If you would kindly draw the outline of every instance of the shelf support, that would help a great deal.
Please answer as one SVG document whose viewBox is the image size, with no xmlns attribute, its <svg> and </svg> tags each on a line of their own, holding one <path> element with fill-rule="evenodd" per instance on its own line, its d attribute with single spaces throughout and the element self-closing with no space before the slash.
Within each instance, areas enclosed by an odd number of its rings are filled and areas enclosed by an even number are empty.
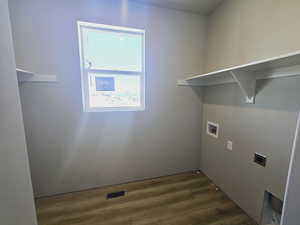
<svg viewBox="0 0 300 225">
<path fill-rule="evenodd" d="M 251 73 L 243 71 L 230 71 L 231 74 L 233 78 L 238 84 L 242 92 L 246 99 L 246 103 L 253 104 L 254 104 L 255 99 L 256 83 L 256 77 Z"/>
<path fill-rule="evenodd" d="M 177 80 L 177 85 L 180 86 L 204 86 L 204 84 L 200 81 L 195 81 L 191 82 L 193 81 L 181 80 Z"/>
<path fill-rule="evenodd" d="M 42 75 L 20 69 L 16 69 L 18 81 L 19 83 L 32 82 L 43 83 L 48 82 L 46 83 L 51 82 L 49 83 L 57 82 L 57 76 L 55 75 Z"/>
</svg>

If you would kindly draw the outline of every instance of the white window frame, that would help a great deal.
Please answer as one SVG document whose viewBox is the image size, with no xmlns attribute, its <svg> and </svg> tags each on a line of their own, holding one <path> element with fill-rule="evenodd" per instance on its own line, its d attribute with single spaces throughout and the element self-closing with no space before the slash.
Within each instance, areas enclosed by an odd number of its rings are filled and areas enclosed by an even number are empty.
<svg viewBox="0 0 300 225">
<path fill-rule="evenodd" d="M 145 30 L 137 29 L 133 28 L 116 26 L 100 24 L 85 22 L 81 21 L 77 21 L 78 28 L 79 50 L 80 54 L 81 76 L 81 84 L 83 104 L 83 112 L 100 112 L 121 111 L 145 111 Z M 114 32 L 138 34 L 142 35 L 143 40 L 142 45 L 142 72 L 130 71 L 105 70 L 95 70 L 85 69 L 84 60 L 83 38 L 82 35 L 82 28 L 105 30 L 114 31 Z M 88 74 L 89 72 L 103 74 L 110 74 L 114 75 L 118 74 L 138 76 L 140 77 L 140 85 L 141 105 L 138 107 L 90 107 L 89 92 L 89 87 Z"/>
</svg>

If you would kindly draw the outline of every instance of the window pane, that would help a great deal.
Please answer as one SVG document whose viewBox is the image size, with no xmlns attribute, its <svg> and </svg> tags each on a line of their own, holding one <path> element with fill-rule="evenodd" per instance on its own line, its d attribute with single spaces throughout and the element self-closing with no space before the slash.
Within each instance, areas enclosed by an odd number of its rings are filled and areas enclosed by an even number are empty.
<svg viewBox="0 0 300 225">
<path fill-rule="evenodd" d="M 91 69 L 110 70 L 142 72 L 143 58 L 143 34 L 136 34 L 97 29 L 83 28 L 84 48 L 84 53 L 85 67 Z"/>
<path fill-rule="evenodd" d="M 140 76 L 124 75 L 95 74 L 94 74 L 90 72 L 89 77 L 89 92 L 90 106 L 93 107 L 141 107 L 141 99 L 140 90 L 141 78 Z"/>
</svg>

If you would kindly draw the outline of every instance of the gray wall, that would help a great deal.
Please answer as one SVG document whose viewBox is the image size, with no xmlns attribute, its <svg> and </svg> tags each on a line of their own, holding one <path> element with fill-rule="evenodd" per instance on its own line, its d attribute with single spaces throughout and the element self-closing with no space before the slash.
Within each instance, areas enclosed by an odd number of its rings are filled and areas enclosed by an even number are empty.
<svg viewBox="0 0 300 225">
<path fill-rule="evenodd" d="M 22 115 L 15 69 L 16 67 L 14 57 L 11 30 L 9 18 L 7 0 L 0 0 L 0 74 L 1 78 L 0 85 L 0 168 L 0 180 L 1 188 L 0 197 L 0 212 L 1 224 L 10 225 L 33 225 L 37 224 L 34 206 L 33 195 L 27 153 Z"/>
<path fill-rule="evenodd" d="M 10 0 L 10 6 L 17 65 L 21 68 L 41 73 L 58 73 L 59 84 L 23 84 L 20 89 L 35 195 L 42 196 L 119 183 L 199 169 L 200 161 L 202 107 L 201 100 L 201 90 L 195 91 L 189 88 L 176 86 L 176 80 L 202 71 L 206 32 L 206 18 L 193 14 L 147 6 L 136 3 L 129 3 L 127 12 L 125 1 L 122 7 L 120 1 L 98 0 L 63 0 L 49 0 L 45 1 L 33 0 Z M 83 113 L 80 84 L 80 67 L 76 24 L 77 20 L 107 24 L 130 26 L 145 29 L 147 33 L 146 40 L 146 111 L 140 112 Z"/>
<path fill-rule="evenodd" d="M 204 90 L 202 150 L 201 165 L 202 170 L 251 216 L 258 220 L 260 216 L 264 190 L 268 190 L 282 199 L 284 195 L 284 191 L 297 115 L 300 104 L 299 98 L 300 94 L 300 78 L 290 78 L 259 81 L 257 88 L 256 105 L 246 105 L 238 87 L 234 84 L 209 87 Z M 291 0 L 253 0 L 249 1 L 227 0 L 210 16 L 209 23 L 207 61 L 207 71 L 241 64 L 293 51 L 300 50 L 300 29 L 294 29 L 300 18 L 299 10 L 300 2 Z M 220 136 L 217 140 L 205 134 L 205 124 L 207 120 L 220 123 Z M 267 168 L 263 168 L 253 163 L 253 156 L 256 151 L 268 156 Z M 226 150 L 226 140 L 233 140 L 233 152 Z"/>
<path fill-rule="evenodd" d="M 300 185 L 300 114 L 299 112 L 297 128 L 297 132 L 295 136 L 290 166 L 287 186 L 286 190 L 283 214 L 283 217 L 281 223 L 283 225 L 298 225 L 299 223 L 299 211 L 300 199 L 299 195 Z"/>
</svg>

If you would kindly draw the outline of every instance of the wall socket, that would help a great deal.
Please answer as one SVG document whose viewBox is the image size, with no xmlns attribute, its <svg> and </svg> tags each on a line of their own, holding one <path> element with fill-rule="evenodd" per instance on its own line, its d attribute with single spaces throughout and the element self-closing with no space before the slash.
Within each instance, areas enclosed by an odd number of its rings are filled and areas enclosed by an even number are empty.
<svg viewBox="0 0 300 225">
<path fill-rule="evenodd" d="M 233 149 L 233 142 L 228 140 L 227 143 L 227 150 L 232 151 Z"/>
</svg>

